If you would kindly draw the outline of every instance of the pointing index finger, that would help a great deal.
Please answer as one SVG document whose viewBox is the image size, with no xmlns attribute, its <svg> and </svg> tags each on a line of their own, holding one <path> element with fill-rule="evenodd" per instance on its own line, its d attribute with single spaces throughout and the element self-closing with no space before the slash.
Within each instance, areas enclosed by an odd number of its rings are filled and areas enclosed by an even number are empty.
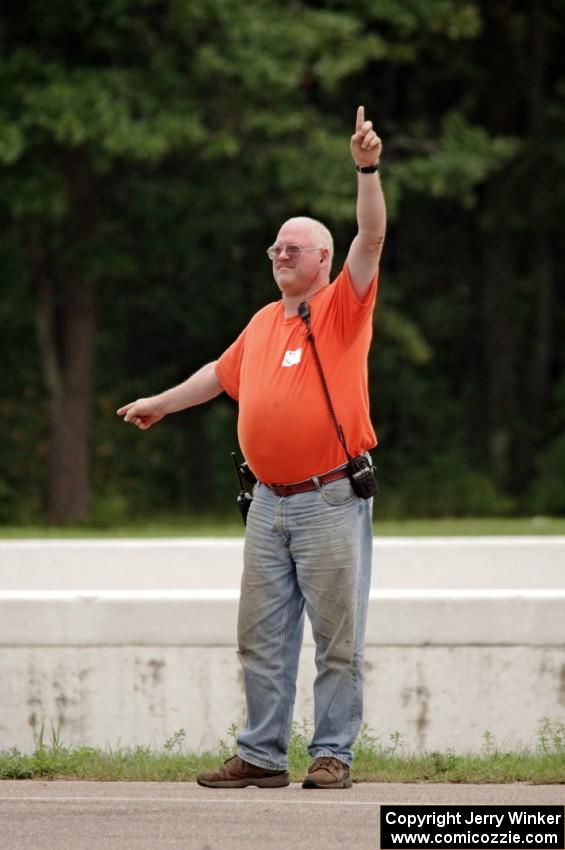
<svg viewBox="0 0 565 850">
<path fill-rule="evenodd" d="M 365 113 L 364 106 L 360 105 L 357 110 L 356 123 L 356 132 L 359 132 L 361 130 L 365 120 Z"/>
</svg>

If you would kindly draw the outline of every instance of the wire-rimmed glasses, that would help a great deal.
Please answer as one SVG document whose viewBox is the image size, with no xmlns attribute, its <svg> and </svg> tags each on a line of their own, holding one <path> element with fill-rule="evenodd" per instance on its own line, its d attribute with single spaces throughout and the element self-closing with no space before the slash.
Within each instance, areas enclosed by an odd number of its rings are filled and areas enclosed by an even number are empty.
<svg viewBox="0 0 565 850">
<path fill-rule="evenodd" d="M 275 243 L 275 244 L 269 247 L 266 252 L 271 261 L 277 260 L 284 251 L 290 259 L 297 259 L 302 252 L 322 251 L 322 247 L 310 248 L 306 248 L 296 244 L 280 245 Z"/>
</svg>

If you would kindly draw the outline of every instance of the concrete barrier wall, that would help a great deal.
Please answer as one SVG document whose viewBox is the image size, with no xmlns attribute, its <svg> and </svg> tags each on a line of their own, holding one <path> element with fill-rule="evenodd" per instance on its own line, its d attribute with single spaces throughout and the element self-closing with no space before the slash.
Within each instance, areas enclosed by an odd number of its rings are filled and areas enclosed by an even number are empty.
<svg viewBox="0 0 565 850">
<path fill-rule="evenodd" d="M 242 565 L 243 538 L 208 538 L 180 539 L 168 539 L 0 541 L 0 589 L 93 589 L 222 588 L 239 587 Z M 565 587 L 565 537 L 506 537 L 432 538 L 392 538 L 374 539 L 373 588 L 474 588 L 516 588 Z"/>
<path fill-rule="evenodd" d="M 214 748 L 232 723 L 241 724 L 245 718 L 241 671 L 234 650 L 242 540 L 209 541 L 12 541 L 0 545 L 0 748 L 16 747 L 29 752 L 40 724 L 57 729 L 66 743 L 121 746 L 147 743 L 159 747 L 182 727 L 191 750 Z M 407 751 L 452 748 L 458 751 L 479 749 L 488 730 L 502 747 L 530 744 L 543 718 L 565 721 L 565 538 L 423 539 L 375 541 L 374 576 L 367 631 L 365 720 L 385 745 L 398 732 Z M 313 713 L 312 685 L 315 674 L 311 631 L 307 628 L 299 678 L 295 720 L 310 720 Z"/>
</svg>

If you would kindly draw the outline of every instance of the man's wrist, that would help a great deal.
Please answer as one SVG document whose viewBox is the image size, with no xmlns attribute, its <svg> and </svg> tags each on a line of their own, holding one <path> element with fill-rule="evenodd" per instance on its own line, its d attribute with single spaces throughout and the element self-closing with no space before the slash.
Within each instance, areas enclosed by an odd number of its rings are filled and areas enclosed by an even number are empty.
<svg viewBox="0 0 565 850">
<path fill-rule="evenodd" d="M 377 172 L 379 169 L 379 162 L 377 162 L 372 165 L 366 166 L 361 166 L 356 163 L 356 168 L 357 172 L 365 174 L 369 174 Z"/>
<path fill-rule="evenodd" d="M 165 391 L 153 397 L 152 398 L 156 411 L 164 416 L 168 415 L 173 412 L 176 412 L 174 408 L 174 397 L 171 397 L 171 390 L 165 390 Z"/>
</svg>

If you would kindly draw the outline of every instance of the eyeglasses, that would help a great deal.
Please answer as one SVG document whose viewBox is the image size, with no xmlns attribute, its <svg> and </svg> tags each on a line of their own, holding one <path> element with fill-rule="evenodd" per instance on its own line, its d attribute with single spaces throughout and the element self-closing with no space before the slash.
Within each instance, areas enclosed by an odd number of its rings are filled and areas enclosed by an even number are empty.
<svg viewBox="0 0 565 850">
<path fill-rule="evenodd" d="M 320 248 L 305 248 L 296 244 L 282 245 L 275 244 L 268 248 L 266 252 L 271 261 L 278 259 L 284 250 L 290 259 L 297 259 L 302 252 L 320 251 L 324 249 Z"/>
</svg>

